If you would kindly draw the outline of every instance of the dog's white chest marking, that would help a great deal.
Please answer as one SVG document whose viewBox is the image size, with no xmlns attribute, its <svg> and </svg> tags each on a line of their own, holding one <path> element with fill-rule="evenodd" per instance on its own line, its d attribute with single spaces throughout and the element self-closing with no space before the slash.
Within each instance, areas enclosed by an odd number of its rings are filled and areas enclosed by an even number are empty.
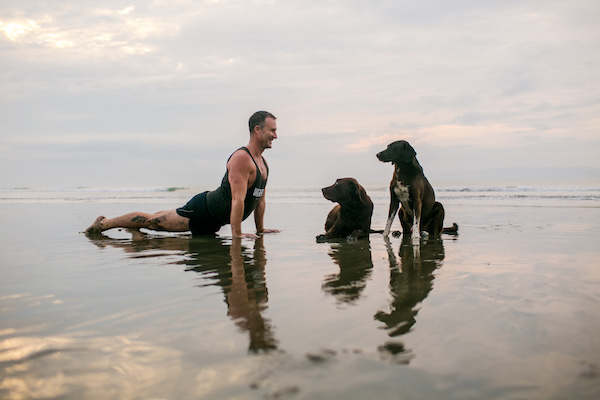
<svg viewBox="0 0 600 400">
<path fill-rule="evenodd" d="M 399 180 L 394 188 L 394 192 L 400 201 L 402 205 L 402 206 L 409 215 L 413 214 L 411 207 L 410 209 L 409 200 L 409 187 L 408 185 L 404 185 Z"/>
<path fill-rule="evenodd" d="M 400 201 L 405 212 L 409 215 L 413 217 L 413 222 L 411 236 L 412 241 L 413 245 L 418 245 L 420 242 L 420 220 L 414 212 L 410 205 L 409 200 L 410 195 L 409 190 L 409 186 L 402 184 L 402 182 L 398 181 L 393 189 L 396 195 Z M 389 233 L 389 226 L 391 226 L 391 218 L 386 227 L 386 229 Z"/>
<path fill-rule="evenodd" d="M 403 208 L 411 215 L 413 214 L 412 210 L 409 205 L 409 189 L 408 185 L 404 185 L 400 182 L 397 182 L 393 189 L 395 195 L 397 196 L 401 203 Z M 384 232 L 384 236 L 388 236 L 390 231 L 393 220 L 396 214 L 389 215 Z"/>
</svg>

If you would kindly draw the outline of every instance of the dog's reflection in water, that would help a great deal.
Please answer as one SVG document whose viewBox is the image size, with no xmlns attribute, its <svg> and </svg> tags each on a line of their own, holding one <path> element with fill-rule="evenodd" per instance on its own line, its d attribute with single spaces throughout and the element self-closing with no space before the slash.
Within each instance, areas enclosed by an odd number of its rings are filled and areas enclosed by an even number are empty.
<svg viewBox="0 0 600 400">
<path fill-rule="evenodd" d="M 222 289 L 228 310 L 228 314 L 238 327 L 249 335 L 249 352 L 254 352 L 277 350 L 277 342 L 274 336 L 274 331 L 270 321 L 262 316 L 262 312 L 267 308 L 268 293 L 265 278 L 266 254 L 262 237 L 254 241 L 253 249 L 247 248 L 240 238 L 227 239 L 211 236 L 192 237 L 188 235 L 171 236 L 147 235 L 135 231 L 132 240 L 113 239 L 101 234 L 89 238 L 99 247 L 117 247 L 125 251 L 131 259 L 150 258 L 164 258 L 168 263 L 185 265 L 187 271 L 195 271 L 203 278 L 198 286 L 217 286 Z"/>
<path fill-rule="evenodd" d="M 397 338 L 410 331 L 416 322 L 419 304 L 427 297 L 433 286 L 434 272 L 444 258 L 444 250 L 442 238 L 436 238 L 422 242 L 415 247 L 412 243 L 412 238 L 403 238 L 399 251 L 400 263 L 393 250 L 389 239 L 385 238 L 386 247 L 388 255 L 390 270 L 390 281 L 389 286 L 391 299 L 388 311 L 379 311 L 373 316 L 377 320 L 383 322 L 387 334 L 392 338 L 378 348 L 381 358 L 397 364 L 408 364 L 414 356 L 411 351 L 405 348 L 404 343 Z"/>
<path fill-rule="evenodd" d="M 409 363 L 413 355 L 397 337 L 407 333 L 415 324 L 419 304 L 427 297 L 433 286 L 434 272 L 444 258 L 444 250 L 442 238 L 423 240 L 418 246 L 414 246 L 410 237 L 402 240 L 397 258 L 390 241 L 386 236 L 385 242 L 388 255 L 390 275 L 389 282 L 390 298 L 389 309 L 375 312 L 374 319 L 381 322 L 390 339 L 378 348 L 380 357 L 394 363 L 403 364 Z M 326 293 L 332 294 L 341 303 L 353 304 L 357 303 L 373 271 L 373 264 L 369 240 L 352 243 L 341 241 L 337 243 L 331 243 L 330 257 L 339 267 L 339 272 L 325 276 L 322 288 Z"/>
<path fill-rule="evenodd" d="M 400 262 L 399 263 L 389 241 L 386 237 L 386 247 L 388 252 L 390 268 L 390 282 L 389 286 L 391 297 L 390 307 L 388 311 L 379 311 L 375 314 L 375 318 L 384 323 L 389 336 L 394 337 L 407 333 L 415 323 L 418 310 L 417 306 L 427 297 L 433 286 L 434 277 L 433 273 L 440 264 L 444 258 L 444 250 L 442 238 L 436 238 L 422 242 L 416 251 L 410 240 L 402 240 L 399 251 Z"/>
<path fill-rule="evenodd" d="M 359 299 L 362 292 L 365 289 L 367 281 L 372 273 L 373 265 L 369 240 L 365 240 L 355 243 L 349 243 L 344 240 L 337 243 L 332 243 L 329 255 L 339 267 L 339 272 L 326 276 L 322 288 L 326 293 L 330 293 L 341 303 L 354 303 Z"/>
</svg>

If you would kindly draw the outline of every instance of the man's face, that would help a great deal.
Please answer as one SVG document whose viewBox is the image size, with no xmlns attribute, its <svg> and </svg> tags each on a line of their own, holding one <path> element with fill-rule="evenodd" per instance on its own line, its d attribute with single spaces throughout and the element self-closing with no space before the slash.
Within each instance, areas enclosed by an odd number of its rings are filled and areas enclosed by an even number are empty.
<svg viewBox="0 0 600 400">
<path fill-rule="evenodd" d="M 272 118 L 266 118 L 263 129 L 259 129 L 258 138 L 260 142 L 264 148 L 272 148 L 272 141 L 277 138 L 277 126 L 276 121 Z"/>
</svg>

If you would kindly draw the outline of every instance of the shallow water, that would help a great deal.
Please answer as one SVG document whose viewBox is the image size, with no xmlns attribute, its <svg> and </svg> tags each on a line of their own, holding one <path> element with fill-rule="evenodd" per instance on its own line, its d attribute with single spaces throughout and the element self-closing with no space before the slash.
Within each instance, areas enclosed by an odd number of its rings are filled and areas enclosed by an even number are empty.
<svg viewBox="0 0 600 400">
<path fill-rule="evenodd" d="M 185 191 L 149 192 L 79 190 L 75 191 L 12 191 L 2 194 L 0 202 L 0 398 L 51 398 L 280 399 L 361 398 L 445 399 L 600 398 L 600 280 L 599 257 L 600 211 L 596 190 L 574 191 L 564 188 L 531 192 L 526 186 L 513 189 L 456 191 L 452 188 L 437 192 L 446 209 L 446 224 L 456 221 L 460 226 L 459 236 L 421 242 L 421 246 L 403 245 L 401 239 L 372 235 L 370 241 L 315 243 L 331 205 L 316 190 L 269 192 L 266 225 L 283 231 L 257 240 L 231 241 L 227 227 L 215 238 L 157 234 L 134 239 L 128 232 L 115 230 L 92 240 L 79 233 L 99 214 L 111 216 L 138 209 L 149 211 L 180 206 L 189 194 Z M 374 228 L 382 229 L 388 205 L 385 188 L 368 190 L 375 203 Z M 245 231 L 252 231 L 252 222 L 246 221 Z"/>
</svg>

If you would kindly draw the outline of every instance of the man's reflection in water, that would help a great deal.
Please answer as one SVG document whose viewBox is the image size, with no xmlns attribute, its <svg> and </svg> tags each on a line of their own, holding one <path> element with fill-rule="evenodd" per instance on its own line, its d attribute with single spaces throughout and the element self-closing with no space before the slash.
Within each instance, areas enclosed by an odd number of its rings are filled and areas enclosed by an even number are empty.
<svg viewBox="0 0 600 400">
<path fill-rule="evenodd" d="M 231 266 L 231 284 L 228 290 L 224 288 L 230 316 L 241 329 L 248 332 L 250 337 L 249 351 L 253 352 L 273 350 L 277 348 L 270 322 L 262 316 L 261 312 L 267 308 L 267 290 L 265 276 L 266 255 L 263 244 L 264 240 L 262 236 L 254 241 L 254 257 L 247 262 L 242 255 L 243 251 L 240 238 L 234 237 L 230 246 Z"/>
<path fill-rule="evenodd" d="M 97 235 L 91 239 L 99 247 L 111 246 L 123 249 L 134 259 L 140 258 L 161 257 L 171 260 L 174 255 L 180 256 L 177 261 L 169 263 L 186 265 L 186 270 L 199 273 L 203 282 L 199 286 L 219 286 L 223 291 L 228 310 L 228 314 L 239 328 L 249 334 L 249 352 L 269 351 L 277 349 L 277 344 L 270 321 L 262 317 L 262 313 L 267 307 L 267 290 L 265 277 L 266 255 L 263 236 L 254 241 L 254 247 L 252 251 L 242 245 L 242 239 L 223 239 L 212 236 L 206 236 L 193 238 L 189 236 L 169 236 L 147 235 L 134 232 L 133 240 L 112 239 L 104 235 Z"/>
<path fill-rule="evenodd" d="M 345 241 L 338 243 L 332 243 L 329 255 L 339 267 L 339 273 L 331 274 L 326 276 L 322 287 L 324 291 L 333 295 L 338 301 L 346 303 L 352 303 L 358 300 L 362 292 L 366 288 L 366 283 L 372 272 L 373 266 L 369 240 L 358 243 L 350 243 Z"/>
<path fill-rule="evenodd" d="M 390 271 L 390 290 L 392 297 L 389 311 L 378 311 L 374 318 L 384 323 L 389 336 L 394 337 L 407 333 L 415 323 L 418 310 L 416 306 L 424 300 L 432 289 L 434 276 L 433 272 L 441 263 L 444 258 L 444 251 L 443 242 L 441 238 L 424 241 L 417 249 L 407 240 L 403 240 L 399 248 L 400 265 L 391 247 L 390 241 L 386 237 L 386 245 L 389 257 Z"/>
</svg>

